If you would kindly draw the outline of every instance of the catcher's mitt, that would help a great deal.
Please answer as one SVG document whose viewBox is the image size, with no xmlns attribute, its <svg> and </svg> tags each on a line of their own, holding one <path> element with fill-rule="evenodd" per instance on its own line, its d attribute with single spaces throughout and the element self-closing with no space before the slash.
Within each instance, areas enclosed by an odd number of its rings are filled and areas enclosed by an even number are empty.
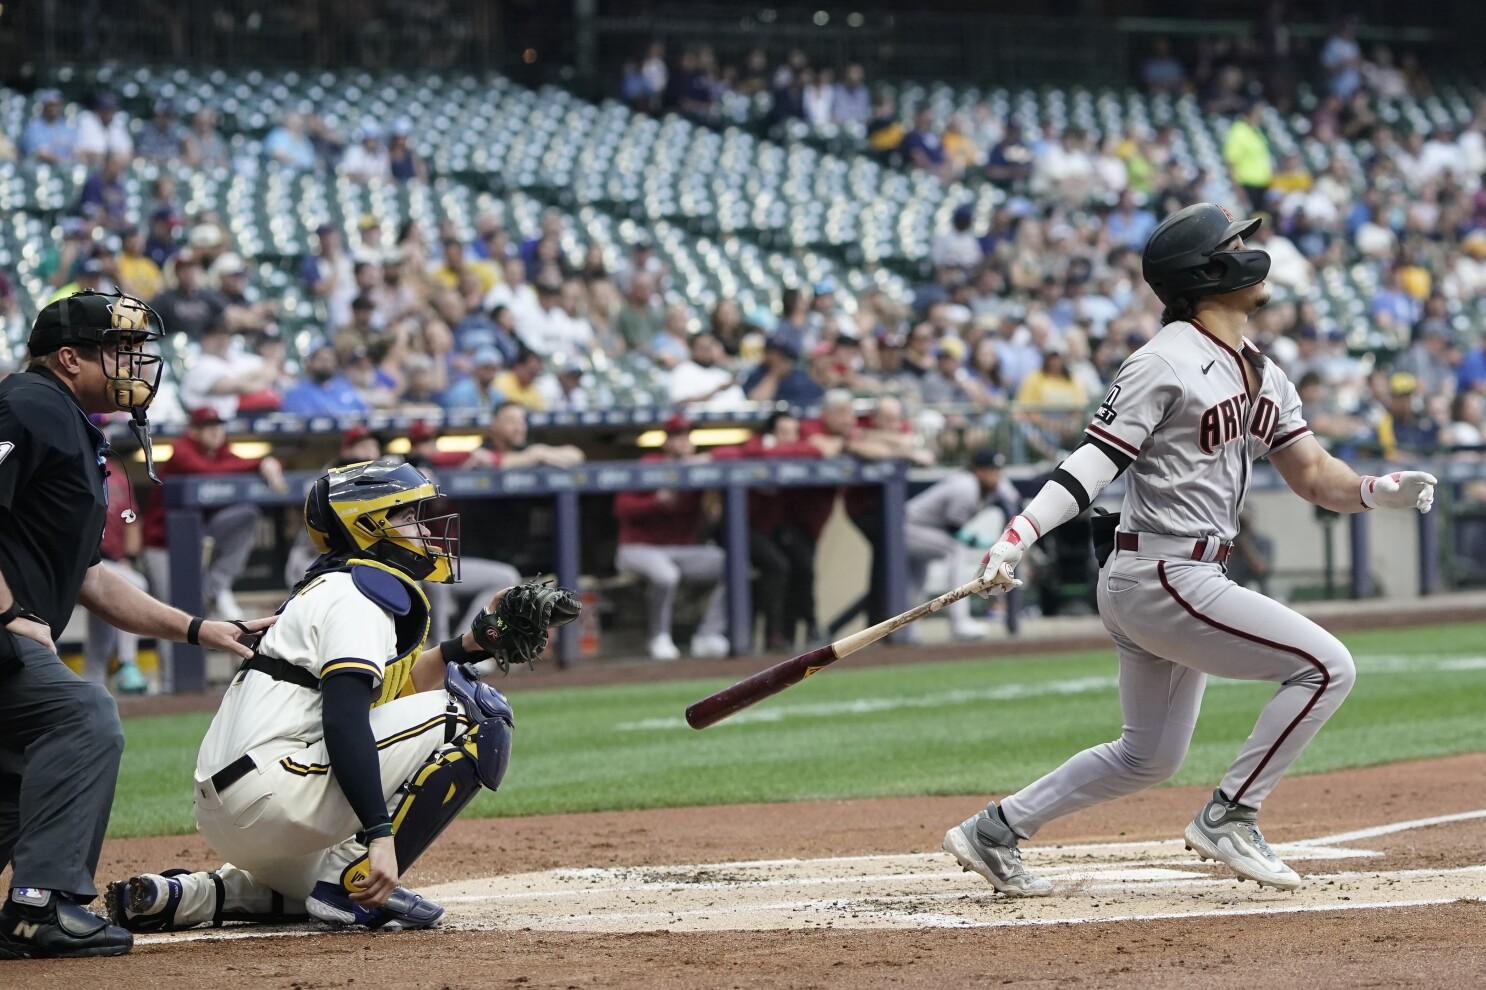
<svg viewBox="0 0 1486 990">
<path fill-rule="evenodd" d="M 569 623 L 580 615 L 582 604 L 576 593 L 567 589 L 538 584 L 524 584 L 510 589 L 502 598 L 493 612 L 484 609 L 474 620 L 471 630 L 478 645 L 492 655 L 504 673 L 512 663 L 526 662 L 531 667 L 548 644 L 548 630 Z"/>
</svg>

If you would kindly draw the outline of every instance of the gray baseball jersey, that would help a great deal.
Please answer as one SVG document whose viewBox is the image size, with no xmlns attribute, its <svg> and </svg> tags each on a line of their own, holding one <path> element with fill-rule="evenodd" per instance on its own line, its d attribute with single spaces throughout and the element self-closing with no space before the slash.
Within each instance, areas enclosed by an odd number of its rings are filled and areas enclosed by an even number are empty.
<svg viewBox="0 0 1486 990">
<path fill-rule="evenodd" d="M 1125 361 L 1086 432 L 1135 459 L 1127 472 L 1121 529 L 1129 531 L 1231 540 L 1238 533 L 1238 517 L 1251 482 L 1251 461 L 1278 451 L 1311 433 L 1302 418 L 1299 394 L 1280 368 L 1266 358 L 1246 339 L 1242 356 L 1196 323 L 1176 322 L 1165 326 L 1154 338 Z M 1246 363 L 1259 374 L 1258 393 L 1250 397 L 1242 365 Z"/>
</svg>

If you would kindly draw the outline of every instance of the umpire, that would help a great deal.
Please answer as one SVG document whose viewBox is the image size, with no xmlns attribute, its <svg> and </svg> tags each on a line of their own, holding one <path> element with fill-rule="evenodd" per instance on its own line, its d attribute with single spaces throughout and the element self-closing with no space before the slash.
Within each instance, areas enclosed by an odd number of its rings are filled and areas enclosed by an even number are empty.
<svg viewBox="0 0 1486 990">
<path fill-rule="evenodd" d="M 75 676 L 59 659 L 54 643 L 79 603 L 107 622 L 130 632 L 252 655 L 236 638 L 270 623 L 204 622 L 160 603 L 99 563 L 101 536 L 108 507 L 105 482 L 107 441 L 88 416 L 126 411 L 148 454 L 147 408 L 158 387 L 162 361 L 146 348 L 163 335 L 158 316 L 140 300 L 119 293 L 82 292 L 54 301 L 39 313 L 30 333 L 27 369 L 0 382 L 0 685 L 0 867 L 12 865 L 11 887 L 0 912 L 0 959 L 124 954 L 130 950 L 133 936 L 81 907 L 98 895 L 93 880 L 111 808 L 124 737 L 115 703 L 104 688 Z"/>
</svg>

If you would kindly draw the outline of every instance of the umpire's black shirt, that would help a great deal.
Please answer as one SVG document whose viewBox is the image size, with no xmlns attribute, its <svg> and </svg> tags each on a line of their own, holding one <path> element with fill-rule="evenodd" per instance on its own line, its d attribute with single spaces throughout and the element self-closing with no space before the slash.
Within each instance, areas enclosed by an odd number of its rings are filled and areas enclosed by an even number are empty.
<svg viewBox="0 0 1486 990">
<path fill-rule="evenodd" d="M 60 637 L 72 614 L 88 568 L 100 560 L 100 544 L 107 507 L 104 461 L 106 437 L 93 425 L 69 388 L 46 369 L 13 374 L 0 383 L 0 571 L 18 603 L 44 618 L 55 637 Z"/>
</svg>

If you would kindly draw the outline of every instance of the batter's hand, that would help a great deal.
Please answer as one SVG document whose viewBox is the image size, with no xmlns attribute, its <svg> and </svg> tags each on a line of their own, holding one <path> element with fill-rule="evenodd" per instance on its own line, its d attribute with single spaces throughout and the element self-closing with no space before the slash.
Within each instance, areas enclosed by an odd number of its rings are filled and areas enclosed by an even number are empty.
<svg viewBox="0 0 1486 990">
<path fill-rule="evenodd" d="M 1014 567 L 1021 561 L 1023 554 L 1021 549 L 1014 544 L 1003 540 L 993 545 L 983 558 L 975 578 L 988 583 L 977 593 L 986 598 L 994 594 L 1002 594 L 1022 585 L 1022 581 L 1013 577 Z"/>
<path fill-rule="evenodd" d="M 252 638 L 255 643 L 257 635 L 274 625 L 278 619 L 278 615 L 236 622 L 215 620 L 203 622 L 198 633 L 198 641 L 203 648 L 231 653 L 243 659 L 250 659 L 254 654 L 253 646 L 239 641 L 243 638 Z"/>
<path fill-rule="evenodd" d="M 1430 512 L 1434 499 L 1434 491 L 1437 480 L 1432 474 L 1416 471 L 1404 471 L 1382 476 L 1367 476 L 1362 478 L 1360 493 L 1363 504 L 1370 508 L 1403 509 L 1416 509 L 1422 513 Z"/>
<path fill-rule="evenodd" d="M 49 626 L 44 623 L 18 616 L 4 627 L 12 633 L 30 639 L 54 654 L 58 651 L 52 638 Z"/>
<path fill-rule="evenodd" d="M 399 871 L 393 837 L 374 838 L 368 845 L 368 876 L 362 888 L 349 894 L 353 901 L 365 908 L 381 908 L 399 884 Z"/>
</svg>

